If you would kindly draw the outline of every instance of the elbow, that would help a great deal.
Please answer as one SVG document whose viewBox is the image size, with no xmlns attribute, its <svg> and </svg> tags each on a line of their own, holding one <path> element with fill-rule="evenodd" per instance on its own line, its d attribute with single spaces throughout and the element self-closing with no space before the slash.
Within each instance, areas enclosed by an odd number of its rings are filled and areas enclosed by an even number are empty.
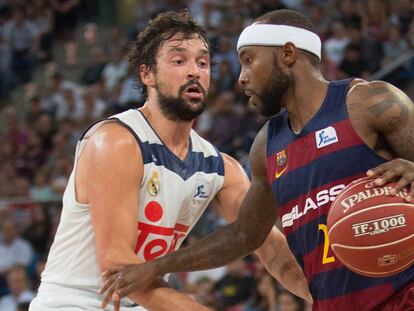
<svg viewBox="0 0 414 311">
<path fill-rule="evenodd" d="M 245 230 L 241 229 L 242 234 L 242 238 L 239 240 L 243 243 L 241 243 L 241 247 L 246 249 L 248 253 L 250 253 L 254 251 L 260 247 L 265 242 L 267 235 L 266 233 L 258 232 L 260 230 Z"/>
<path fill-rule="evenodd" d="M 120 266 L 119 265 L 116 259 L 118 257 L 112 252 L 108 252 L 104 252 L 104 253 L 100 255 L 99 254 L 97 259 L 100 271 L 102 272 L 108 270 L 108 269 L 112 269 L 118 266 Z"/>
<path fill-rule="evenodd" d="M 136 263 L 139 261 L 135 254 L 131 251 L 128 252 L 117 249 L 111 248 L 113 249 L 107 249 L 101 252 L 97 252 L 97 259 L 99 267 L 101 272 L 105 271 L 109 269 L 119 268 L 121 266 Z M 128 253 L 131 253 L 129 257 Z"/>
</svg>

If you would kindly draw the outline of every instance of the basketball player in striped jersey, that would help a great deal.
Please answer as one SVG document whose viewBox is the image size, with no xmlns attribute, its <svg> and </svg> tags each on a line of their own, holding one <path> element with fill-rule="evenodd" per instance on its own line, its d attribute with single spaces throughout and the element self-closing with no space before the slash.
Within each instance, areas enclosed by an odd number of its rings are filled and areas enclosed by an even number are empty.
<svg viewBox="0 0 414 311">
<path fill-rule="evenodd" d="M 332 200 L 351 181 L 366 175 L 376 178 L 375 183 L 380 185 L 396 179 L 395 194 L 406 185 L 410 188 L 406 201 L 414 201 L 414 105 L 402 91 L 387 83 L 379 81 L 368 82 L 358 79 L 327 82 L 320 71 L 321 43 L 310 21 L 294 10 L 271 11 L 260 17 L 240 34 L 238 45 L 238 53 L 242 68 L 239 81 L 263 115 L 273 116 L 256 137 L 250 153 L 252 184 L 243 202 L 237 221 L 223 228 L 192 246 L 145 264 L 129 266 L 120 271 L 116 280 L 115 300 L 134 290 L 142 290 L 157 276 L 169 272 L 198 270 L 220 266 L 254 250 L 262 244 L 278 216 L 291 249 L 306 276 L 314 302 L 313 309 L 331 311 L 414 310 L 414 265 L 391 277 L 368 278 L 354 273 L 343 266 L 330 250 L 327 234 L 326 219 Z M 109 276 L 117 270 L 107 272 Z"/>
<path fill-rule="evenodd" d="M 31 304 L 30 311 L 67 310 L 100 310 L 104 297 L 97 292 L 102 285 L 102 271 L 122 265 L 143 262 L 165 255 L 178 248 L 213 198 L 217 199 L 222 214 L 230 221 L 235 220 L 242 199 L 250 185 L 239 164 L 232 158 L 217 151 L 215 147 L 196 134 L 192 129 L 194 119 L 203 111 L 210 80 L 210 47 L 204 31 L 185 13 L 166 12 L 157 17 L 139 36 L 131 53 L 130 60 L 147 92 L 148 100 L 141 109 L 128 110 L 92 125 L 85 133 L 77 145 L 74 168 L 64 194 L 61 220 L 50 252 L 37 296 Z M 275 229 L 269 236 L 268 241 L 258 254 L 269 271 L 293 292 L 305 299 L 311 300 L 303 273 L 288 248 L 285 237 Z M 134 293 L 120 302 L 121 310 L 206 310 L 188 296 L 171 288 L 160 278 L 156 280 L 148 290 Z M 275 261 L 286 263 L 283 267 L 276 265 Z M 109 311 L 115 307 L 111 304 L 104 308 Z"/>
</svg>

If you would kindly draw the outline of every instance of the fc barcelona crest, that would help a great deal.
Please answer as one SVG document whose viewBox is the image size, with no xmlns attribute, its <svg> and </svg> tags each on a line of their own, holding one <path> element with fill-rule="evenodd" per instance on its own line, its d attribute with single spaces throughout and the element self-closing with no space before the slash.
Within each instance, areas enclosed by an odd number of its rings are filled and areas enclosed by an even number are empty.
<svg viewBox="0 0 414 311">
<path fill-rule="evenodd" d="M 276 154 L 276 162 L 277 166 L 282 166 L 286 163 L 287 157 L 287 155 L 285 149 L 284 149 L 280 151 Z"/>
<path fill-rule="evenodd" d="M 160 183 L 158 177 L 158 173 L 153 171 L 151 179 L 148 181 L 147 185 L 147 189 L 149 193 L 151 196 L 155 196 L 159 193 L 160 189 Z"/>
</svg>

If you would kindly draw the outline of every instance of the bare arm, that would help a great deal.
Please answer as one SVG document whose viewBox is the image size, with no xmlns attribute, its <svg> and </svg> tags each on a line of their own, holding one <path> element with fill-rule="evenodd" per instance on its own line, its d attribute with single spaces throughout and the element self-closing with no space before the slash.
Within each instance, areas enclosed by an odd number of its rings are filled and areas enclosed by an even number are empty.
<svg viewBox="0 0 414 311">
<path fill-rule="evenodd" d="M 241 205 L 240 212 L 237 221 L 222 228 L 190 247 L 178 251 L 152 262 L 156 267 L 156 269 L 160 275 L 170 272 L 189 271 L 208 269 L 224 265 L 251 252 L 257 248 L 263 243 L 274 224 L 277 216 L 276 209 L 274 206 L 274 198 L 266 179 L 265 154 L 265 150 L 267 127 L 265 127 L 258 135 L 252 147 L 250 154 L 249 160 L 252 170 L 252 183 Z"/>
<path fill-rule="evenodd" d="M 377 177 L 376 184 L 381 185 L 395 179 L 399 181 L 396 187 L 396 192 L 406 186 L 411 186 L 411 198 L 414 198 L 414 105 L 407 95 L 397 88 L 388 83 L 379 81 L 357 83 L 350 91 L 348 97 L 348 110 L 354 126 L 369 146 L 380 155 L 389 161 L 369 171 L 368 176 Z"/>
<path fill-rule="evenodd" d="M 137 236 L 136 217 L 138 211 L 139 189 L 143 173 L 143 165 L 141 153 L 137 143 L 129 131 L 117 124 L 111 123 L 102 126 L 89 138 L 79 161 L 76 180 L 78 198 L 90 204 L 92 222 L 95 234 L 98 263 L 101 271 L 127 264 L 136 264 L 140 262 L 134 251 Z M 191 309 L 198 310 L 205 309 L 186 295 L 166 286 L 162 280 L 157 280 L 150 289 L 140 293 L 132 293 L 129 298 L 148 309 L 155 310 L 171 310 L 172 303 L 165 303 L 169 301 L 176 303 L 175 310 L 187 310 Z"/>
<path fill-rule="evenodd" d="M 277 218 L 277 212 L 274 206 L 274 197 L 267 182 L 265 160 L 265 150 L 267 125 L 258 134 L 253 144 L 249 159 L 252 170 L 252 183 L 242 203 L 237 221 L 224 227 L 193 245 L 140 265 L 131 265 L 124 268 L 119 272 L 119 277 L 116 282 L 116 293 L 113 297 L 114 301 L 134 291 L 146 289 L 156 277 L 170 272 L 204 270 L 220 266 L 233 261 L 251 252 L 261 246 L 271 230 Z M 117 273 L 118 269 L 107 271 L 109 275 Z M 103 291 L 109 288 L 104 286 Z"/>
<path fill-rule="evenodd" d="M 274 226 L 270 233 L 261 247 L 256 250 L 255 252 L 270 274 L 274 277 L 287 289 L 296 295 L 310 302 L 312 300 L 303 271 L 290 250 L 285 237 L 281 231 Z M 229 222 L 236 222 L 241 204 L 250 184 L 243 170 L 237 161 L 228 155 L 223 154 L 225 169 L 225 178 L 222 190 L 218 193 L 217 198 L 220 214 Z"/>
</svg>

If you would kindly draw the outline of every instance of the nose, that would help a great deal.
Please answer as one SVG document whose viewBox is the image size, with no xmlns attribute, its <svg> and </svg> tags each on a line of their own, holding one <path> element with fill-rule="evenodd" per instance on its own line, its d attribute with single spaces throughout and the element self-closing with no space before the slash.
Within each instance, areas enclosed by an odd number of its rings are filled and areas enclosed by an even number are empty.
<svg viewBox="0 0 414 311">
<path fill-rule="evenodd" d="M 243 71 L 242 70 L 239 76 L 238 83 L 243 87 L 245 87 L 248 82 L 248 81 L 247 77 Z"/>
<path fill-rule="evenodd" d="M 200 69 L 197 63 L 195 62 L 191 62 L 189 65 L 187 76 L 188 80 L 196 79 L 197 81 L 200 77 Z"/>
</svg>

